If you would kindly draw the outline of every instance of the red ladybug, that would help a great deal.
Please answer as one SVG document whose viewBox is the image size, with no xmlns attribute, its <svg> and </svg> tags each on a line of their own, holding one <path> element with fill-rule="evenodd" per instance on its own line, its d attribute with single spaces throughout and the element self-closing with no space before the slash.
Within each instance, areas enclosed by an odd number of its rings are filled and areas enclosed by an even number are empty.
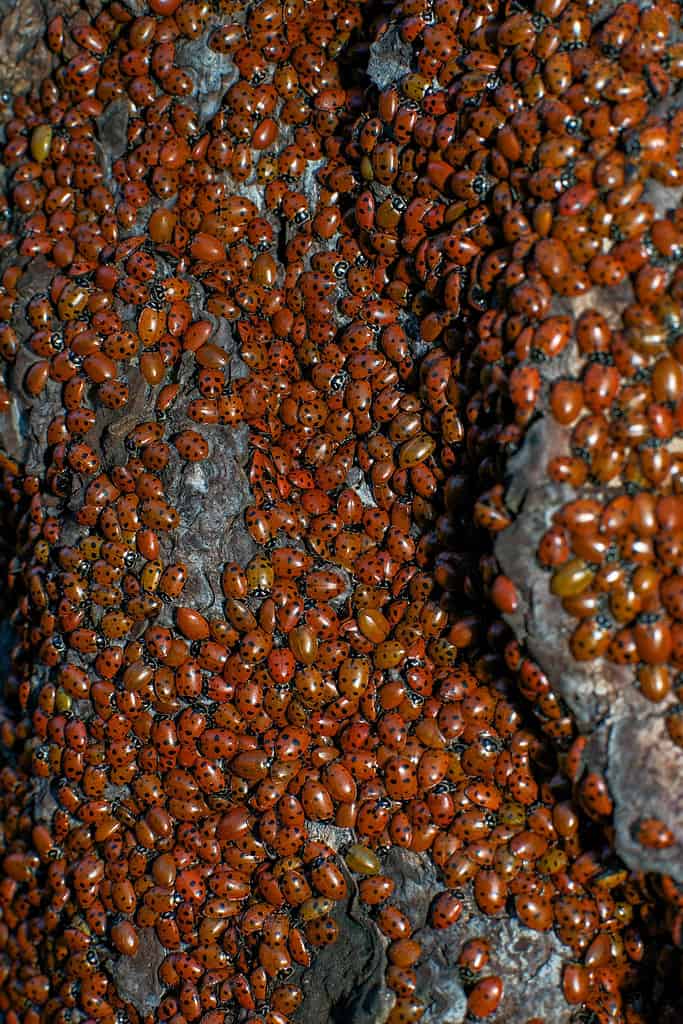
<svg viewBox="0 0 683 1024">
<path fill-rule="evenodd" d="M 174 438 L 174 443 L 179 455 L 188 462 L 199 462 L 208 458 L 209 450 L 208 443 L 202 435 L 193 430 L 184 430 Z"/>
<path fill-rule="evenodd" d="M 386 876 L 379 875 L 369 878 L 363 878 L 359 884 L 359 894 L 362 901 L 371 906 L 375 906 L 381 904 L 392 896 L 395 886 L 393 880 Z"/>
<path fill-rule="evenodd" d="M 665 849 L 670 847 L 675 844 L 676 840 L 675 836 L 671 829 L 662 821 L 656 818 L 646 818 L 640 820 L 633 829 L 636 840 L 643 846 L 654 849 Z"/>
<path fill-rule="evenodd" d="M 431 906 L 430 919 L 432 927 L 441 930 L 448 928 L 457 923 L 461 915 L 463 907 L 460 899 L 451 892 L 445 891 L 436 898 Z"/>
<path fill-rule="evenodd" d="M 588 772 L 579 785 L 579 795 L 582 804 L 591 817 L 599 818 L 611 816 L 613 805 L 606 782 L 603 776 L 595 772 Z"/>
<path fill-rule="evenodd" d="M 490 976 L 477 982 L 468 995 L 467 1000 L 468 1012 L 476 1019 L 483 1019 L 493 1014 L 497 1009 L 503 997 L 504 986 L 500 976 Z"/>
</svg>

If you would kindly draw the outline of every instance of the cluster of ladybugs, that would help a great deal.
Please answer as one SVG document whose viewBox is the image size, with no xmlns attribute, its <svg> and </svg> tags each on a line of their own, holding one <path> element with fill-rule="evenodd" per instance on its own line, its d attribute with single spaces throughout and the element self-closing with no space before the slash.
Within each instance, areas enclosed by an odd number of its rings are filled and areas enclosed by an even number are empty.
<svg viewBox="0 0 683 1024">
<path fill-rule="evenodd" d="M 683 76 L 677 4 L 621 4 L 602 22 L 590 2 L 539 0 L 528 10 L 490 0 L 411 0 L 387 9 L 352 4 L 154 0 L 141 16 L 114 0 L 92 21 L 83 13 L 48 26 L 56 70 L 13 104 L 2 157 L 9 176 L 0 337 L 10 387 L 33 421 L 51 409 L 40 472 L 2 455 L 3 493 L 16 553 L 8 566 L 16 637 L 0 737 L 8 754 L 2 774 L 0 1006 L 10 1024 L 130 1021 L 219 1024 L 231 1007 L 254 1024 L 286 1024 L 303 999 L 288 973 L 338 936 L 334 907 L 349 894 L 348 870 L 387 941 L 390 1024 L 410 1024 L 424 1015 L 415 969 L 422 951 L 375 851 L 391 845 L 430 855 L 445 881 L 429 917 L 434 929 L 457 923 L 467 889 L 484 915 L 514 914 L 530 930 L 554 929 L 571 951 L 562 979 L 565 998 L 605 1024 L 642 1022 L 639 980 L 652 969 L 646 940 L 661 927 L 643 879 L 602 861 L 612 807 L 604 778 L 584 771 L 569 714 L 492 609 L 513 612 L 518 599 L 481 539 L 509 525 L 500 474 L 548 387 L 542 373 L 575 337 L 588 364 L 579 378 L 556 381 L 550 399 L 553 416 L 572 428 L 571 455 L 552 462 L 550 476 L 579 488 L 590 479 L 626 489 L 610 505 L 580 498 L 564 507 L 538 549 L 554 591 L 581 621 L 571 645 L 578 659 L 610 652 L 640 664 L 639 685 L 654 700 L 668 693 L 680 602 L 675 575 L 662 579 L 656 565 L 678 553 L 677 455 L 665 446 L 677 433 L 678 220 L 639 200 L 647 180 L 676 185 L 679 120 L 650 113 Z M 230 429 L 248 428 L 251 504 L 244 519 L 256 551 L 246 565 L 228 564 L 210 587 L 224 598 L 222 618 L 183 604 L 188 571 L 172 541 L 182 519 L 166 491 L 182 462 L 209 463 Z M 155 1014 L 142 1015 L 118 990 L 112 954 L 135 957 L 147 928 L 166 951 L 158 976 L 165 990 Z M 472 1019 L 505 1011 L 505 979 L 490 970 L 487 943 L 471 939 L 459 959 Z M 552 308 L 553 299 L 623 282 L 629 274 L 637 297 L 618 331 L 592 310 L 575 323 Z M 413 66 L 384 90 L 368 86 L 368 40 L 392 33 L 413 53 Z M 556 776 L 548 741 L 525 723 L 519 691 L 532 702 L 546 735 L 565 745 L 568 781 Z M 309 822 L 329 823 L 356 833 L 343 857 L 306 831 Z M 248 372 L 236 379 L 215 324 L 229 321 Z M 664 822 L 643 821 L 641 841 L 661 848 L 673 840 Z M 683 900 L 671 878 L 660 882 L 676 934 Z M 201 94 L 205 63 L 225 76 L 216 103 Z M 105 126 L 123 111 L 126 138 L 112 143 Z"/>
<path fill-rule="evenodd" d="M 582 314 L 577 324 L 577 339 L 588 360 L 581 379 L 561 378 L 552 385 L 551 413 L 558 422 L 571 428 L 571 455 L 554 457 L 548 468 L 550 477 L 580 490 L 589 476 L 610 489 L 608 501 L 579 496 L 564 506 L 540 541 L 538 557 L 553 572 L 551 587 L 569 614 L 580 620 L 569 642 L 574 658 L 585 662 L 603 656 L 620 665 L 636 665 L 639 690 L 649 701 L 660 702 L 670 697 L 683 662 L 683 590 L 681 536 L 683 505 L 679 481 L 680 458 L 674 446 L 681 427 L 683 372 L 676 356 L 681 305 L 674 296 L 681 293 L 682 278 L 672 271 L 671 249 L 667 258 L 640 267 L 636 279 L 636 297 L 641 300 L 624 310 L 624 329 L 611 331 L 605 319 L 593 311 Z M 683 740 L 679 715 L 674 711 L 668 718 L 670 737 L 680 746 Z M 642 282 L 646 274 L 656 282 L 646 293 Z M 672 221 L 655 221 L 652 230 L 664 224 L 675 234 Z M 646 260 L 647 245 L 639 236 L 640 257 Z M 646 217 L 650 204 L 640 203 Z"/>
</svg>

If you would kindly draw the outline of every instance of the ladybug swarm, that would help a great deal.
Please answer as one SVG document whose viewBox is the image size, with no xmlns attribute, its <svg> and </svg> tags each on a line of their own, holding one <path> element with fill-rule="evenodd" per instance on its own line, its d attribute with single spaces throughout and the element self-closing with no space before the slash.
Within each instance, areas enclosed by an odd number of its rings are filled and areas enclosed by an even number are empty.
<svg viewBox="0 0 683 1024">
<path fill-rule="evenodd" d="M 683 931 L 683 892 L 673 879 L 632 873 L 610 857 L 612 801 L 605 777 L 585 767 L 571 714 L 502 618 L 519 608 L 519 595 L 492 555 L 493 541 L 513 520 L 505 504 L 504 465 L 544 407 L 571 439 L 546 470 L 567 495 L 537 547 L 550 591 L 577 623 L 569 641 L 573 658 L 633 665 L 633 683 L 654 705 L 667 700 L 670 741 L 683 747 L 679 675 L 683 663 L 683 515 L 680 438 L 683 427 L 683 212 L 645 197 L 681 188 L 683 43 L 677 2 L 600 4 L 587 0 L 406 0 L 402 3 L 150 0 L 141 15 L 113 0 L 95 17 L 53 18 L 46 31 L 55 69 L 27 95 L 17 96 L 5 124 L 0 323 L 3 519 L 12 550 L 5 567 L 13 640 L 0 729 L 0 1007 L 7 1024 L 289 1023 L 304 1000 L 299 975 L 339 933 L 339 911 L 353 884 L 387 942 L 386 984 L 395 997 L 387 1024 L 419 1022 L 430 1000 L 417 983 L 421 946 L 382 866 L 383 850 L 398 846 L 430 858 L 444 883 L 430 910 L 430 928 L 452 929 L 472 896 L 482 917 L 514 915 L 527 930 L 554 931 L 566 948 L 561 991 L 583 1020 L 611 1024 L 675 1020 L 676 996 L 646 980 L 664 972 Z M 173 498 L 181 474 L 208 474 L 229 435 L 247 437 L 250 556 L 207 580 L 222 614 L 193 602 L 193 570 L 174 545 L 184 519 Z M 506 978 L 492 969 L 488 941 L 470 937 L 457 957 L 470 1019 L 506 1020 Z M 163 951 L 156 1010 L 140 1012 L 117 983 L 116 964 L 136 956 L 150 931 Z M 392 47 L 408 61 L 391 84 L 373 85 L 371 45 Z M 662 850 L 678 841 L 669 822 L 642 820 L 637 841 Z M 27 464 L 10 443 L 28 425 L 40 423 L 40 456 Z M 308 832 L 309 822 L 336 825 L 351 838 L 338 849 Z M 596 288 L 629 294 L 619 318 L 603 316 Z M 109 153 L 114 115 L 124 124 L 114 158 Z M 106 446 L 102 424 L 116 424 L 120 446 Z"/>
</svg>

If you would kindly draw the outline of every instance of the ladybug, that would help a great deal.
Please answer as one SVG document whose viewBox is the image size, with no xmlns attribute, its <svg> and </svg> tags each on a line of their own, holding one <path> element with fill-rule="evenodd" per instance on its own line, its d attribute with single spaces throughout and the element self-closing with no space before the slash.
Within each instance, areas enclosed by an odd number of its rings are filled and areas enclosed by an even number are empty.
<svg viewBox="0 0 683 1024">
<path fill-rule="evenodd" d="M 519 603 L 519 599 L 517 589 L 511 579 L 503 574 L 499 574 L 495 579 L 492 585 L 490 593 L 491 600 L 498 610 L 505 614 L 513 614 L 517 609 Z"/>
<path fill-rule="evenodd" d="M 552 526 L 542 535 L 537 548 L 537 559 L 544 568 L 552 568 L 562 565 L 569 559 L 570 549 L 564 529 L 559 526 Z"/>
<path fill-rule="evenodd" d="M 590 816 L 598 819 L 602 817 L 609 817 L 613 810 L 613 805 L 606 782 L 603 776 L 595 772 L 588 772 L 579 785 L 579 795 L 582 805 Z"/>
<path fill-rule="evenodd" d="M 62 15 L 57 15 L 49 21 L 47 28 L 47 41 L 49 49 L 56 54 L 60 54 L 64 41 L 64 21 Z"/>
<path fill-rule="evenodd" d="M 376 923 L 384 935 L 391 940 L 397 940 L 410 937 L 412 930 L 409 920 L 396 906 L 389 904 L 385 904 L 380 910 L 376 919 Z"/>
<path fill-rule="evenodd" d="M 359 895 L 362 902 L 370 906 L 376 906 L 381 904 L 385 901 L 390 898 L 394 891 L 395 883 L 387 876 L 378 875 L 376 876 L 362 879 L 359 885 Z"/>
<path fill-rule="evenodd" d="M 69 465 L 74 472 L 84 476 L 93 476 L 100 470 L 100 459 L 90 446 L 83 442 L 79 442 L 69 446 L 67 452 L 67 460 Z"/>
<path fill-rule="evenodd" d="M 318 783 L 310 780 L 304 784 L 301 793 L 303 806 L 307 817 L 313 820 L 324 820 L 332 818 L 334 814 L 334 806 L 331 798 L 325 787 Z"/>
<path fill-rule="evenodd" d="M 478 981 L 467 995 L 467 1006 L 469 1014 L 476 1019 L 482 1019 L 493 1014 L 497 1009 L 503 997 L 504 988 L 502 979 L 497 976 L 489 976 Z"/>
<path fill-rule="evenodd" d="M 416 768 L 408 759 L 397 757 L 388 762 L 385 768 L 384 777 L 388 795 L 394 799 L 401 799 L 408 800 L 417 795 L 418 789 L 418 778 Z"/>
<path fill-rule="evenodd" d="M 444 891 L 436 897 L 431 906 L 430 913 L 430 923 L 432 927 L 439 930 L 443 930 L 451 927 L 458 921 L 462 913 L 463 907 L 461 900 L 452 892 Z"/>
<path fill-rule="evenodd" d="M 334 944 L 337 940 L 339 933 L 339 929 L 336 922 L 333 918 L 328 916 L 315 919 L 307 922 L 304 928 L 305 938 L 313 947 L 322 947 Z"/>
<path fill-rule="evenodd" d="M 325 898 L 337 901 L 344 899 L 347 894 L 347 887 L 346 882 L 339 868 L 332 861 L 326 861 L 319 865 L 314 861 L 311 873 L 311 877 L 316 890 Z"/>
<path fill-rule="evenodd" d="M 633 836 L 640 845 L 653 849 L 666 849 L 673 845 L 676 841 L 674 834 L 666 824 L 657 818 L 645 818 L 638 821 L 632 828 Z"/>
<path fill-rule="evenodd" d="M 134 957 L 138 951 L 139 945 L 139 940 L 138 935 L 134 927 L 129 921 L 123 920 L 113 925 L 110 933 L 112 941 L 116 949 L 121 955 L 129 957 Z"/>
<path fill-rule="evenodd" d="M 544 931 L 550 929 L 553 924 L 553 909 L 551 899 L 535 893 L 522 894 L 515 896 L 515 911 L 519 919 L 525 926 L 538 931 Z"/>
<path fill-rule="evenodd" d="M 478 907 L 486 914 L 492 916 L 499 914 L 504 907 L 507 897 L 507 888 L 504 881 L 493 870 L 481 869 L 475 874 L 474 885 L 474 894 Z"/>
<path fill-rule="evenodd" d="M 209 450 L 208 442 L 196 431 L 187 429 L 183 431 L 174 438 L 174 445 L 181 458 L 189 462 L 199 462 L 208 458 Z"/>
<path fill-rule="evenodd" d="M 290 983 L 286 983 L 278 986 L 274 989 L 271 995 L 270 1002 L 272 1009 L 287 1016 L 294 1014 L 301 1004 L 303 1000 L 303 991 L 297 986 Z"/>
<path fill-rule="evenodd" d="M 589 988 L 585 968 L 579 964 L 569 964 L 564 967 L 562 978 L 562 988 L 565 998 L 570 1005 L 574 1005 L 584 1003 L 588 996 Z"/>
</svg>

